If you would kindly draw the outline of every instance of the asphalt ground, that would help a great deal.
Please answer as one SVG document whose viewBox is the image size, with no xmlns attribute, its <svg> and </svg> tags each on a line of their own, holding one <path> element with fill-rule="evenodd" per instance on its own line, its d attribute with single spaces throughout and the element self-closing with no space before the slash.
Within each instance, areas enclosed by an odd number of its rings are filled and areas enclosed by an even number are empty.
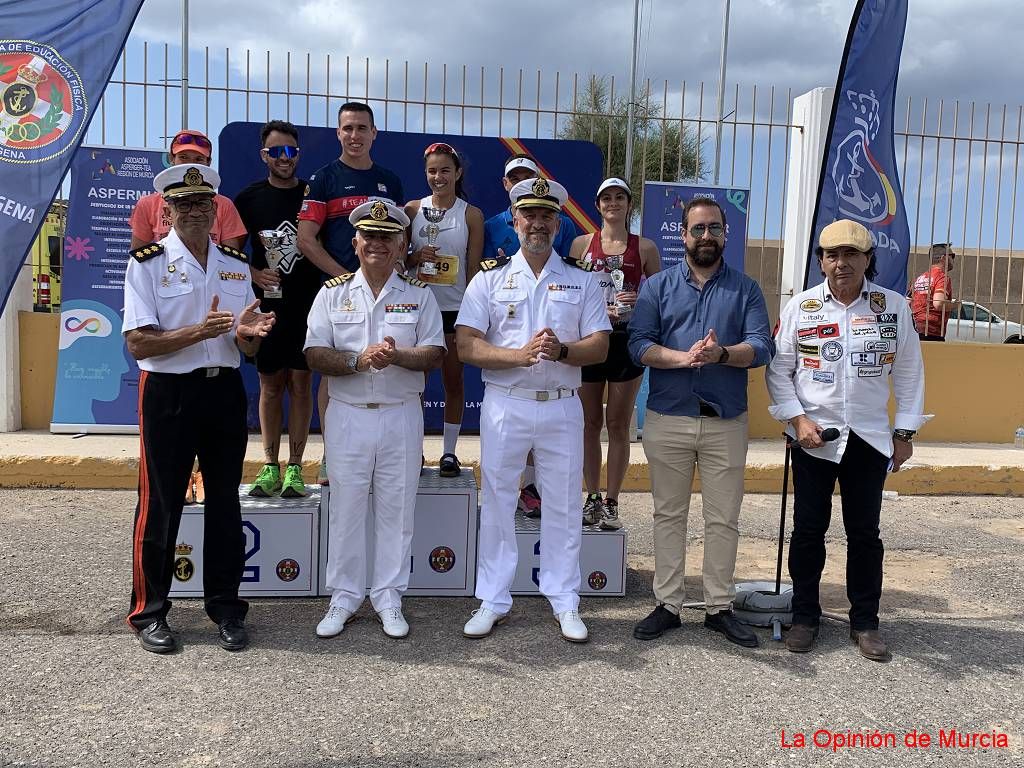
<svg viewBox="0 0 1024 768">
<path fill-rule="evenodd" d="M 860 658 L 849 643 L 847 624 L 827 620 L 814 653 L 795 656 L 760 629 L 761 649 L 741 649 L 702 627 L 702 611 L 685 611 L 683 628 L 650 643 L 632 639 L 632 625 L 650 610 L 653 561 L 650 495 L 624 494 L 620 509 L 630 533 L 626 598 L 584 599 L 581 609 L 593 639 L 583 646 L 564 642 L 542 598 L 517 598 L 511 619 L 486 640 L 465 640 L 460 629 L 477 602 L 467 598 L 409 598 L 404 607 L 413 632 L 402 642 L 385 638 L 367 604 L 339 638 L 323 641 L 312 635 L 326 599 L 256 600 L 248 617 L 255 641 L 247 652 L 231 654 L 220 649 L 199 600 L 178 600 L 169 618 L 185 645 L 181 652 L 163 657 L 143 652 L 123 622 L 130 586 L 130 535 L 134 493 L 122 491 L 4 490 L 0 492 L 0 766 L 325 766 L 800 766 L 1024 766 L 1024 685 L 1024 498 L 902 497 L 883 506 L 883 535 L 887 549 L 882 622 L 895 656 L 887 666 Z M 773 578 L 779 496 L 747 496 L 737 572 L 738 580 Z M 843 537 L 839 526 L 831 533 L 823 593 L 826 611 L 845 613 Z M 894 734 L 898 747 L 813 747 L 814 732 Z M 988 749 L 938 746 L 939 730 L 1007 734 L 1009 747 Z M 689 595 L 700 598 L 701 518 L 698 497 L 690 514 Z M 906 732 L 929 733 L 935 742 L 927 748 L 905 747 Z M 792 748 L 800 733 L 811 746 Z"/>
</svg>

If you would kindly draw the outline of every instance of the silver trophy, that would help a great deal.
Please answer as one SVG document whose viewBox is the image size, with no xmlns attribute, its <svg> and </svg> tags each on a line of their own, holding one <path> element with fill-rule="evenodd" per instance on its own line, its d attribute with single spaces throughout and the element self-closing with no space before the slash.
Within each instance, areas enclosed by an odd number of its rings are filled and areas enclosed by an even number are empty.
<svg viewBox="0 0 1024 768">
<path fill-rule="evenodd" d="M 606 265 L 610 268 L 610 276 L 616 293 L 626 290 L 625 275 L 621 268 L 624 262 L 624 255 L 607 255 L 605 258 Z M 614 308 L 620 320 L 622 320 L 631 313 L 632 309 L 630 305 L 617 301 L 614 302 Z"/>
<path fill-rule="evenodd" d="M 436 248 L 437 243 L 437 239 L 440 233 L 440 229 L 438 223 L 442 221 L 447 213 L 447 209 L 443 209 L 430 207 L 425 207 L 422 209 L 425 220 L 429 223 L 426 228 L 427 236 L 427 245 L 432 248 Z M 433 276 L 437 274 L 437 265 L 432 262 L 423 262 L 420 266 L 420 272 L 425 275 Z"/>
<path fill-rule="evenodd" d="M 275 229 L 259 230 L 258 235 L 265 249 L 267 265 L 276 271 L 285 255 L 281 250 L 287 238 L 287 233 Z M 264 290 L 264 298 L 280 299 L 283 295 L 279 282 L 276 288 Z"/>
</svg>

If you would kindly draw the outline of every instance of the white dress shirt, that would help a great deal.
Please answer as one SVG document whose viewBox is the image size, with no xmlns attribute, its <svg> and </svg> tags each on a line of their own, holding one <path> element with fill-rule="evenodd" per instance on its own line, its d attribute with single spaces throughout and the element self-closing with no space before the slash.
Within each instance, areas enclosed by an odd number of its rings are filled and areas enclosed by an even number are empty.
<svg viewBox="0 0 1024 768">
<path fill-rule="evenodd" d="M 441 315 L 431 289 L 419 281 L 411 281 L 392 272 L 376 300 L 360 268 L 353 277 L 340 284 L 322 286 L 310 309 L 304 350 L 320 347 L 361 354 L 369 345 L 381 342 L 387 336 L 393 338 L 397 348 L 433 346 L 445 349 Z M 414 371 L 392 364 L 382 370 L 327 377 L 329 397 L 354 405 L 401 403 L 418 396 L 423 392 L 425 378 L 422 371 Z"/>
<path fill-rule="evenodd" d="M 123 333 L 143 327 L 153 327 L 162 331 L 171 331 L 204 322 L 214 296 L 219 296 L 218 311 L 231 311 L 235 316 L 235 328 L 241 311 L 255 300 L 248 264 L 240 259 L 226 254 L 211 240 L 208 247 L 207 265 L 205 271 L 173 229 L 160 243 L 164 252 L 139 262 L 135 257 L 129 257 L 125 280 Z M 239 367 L 240 357 L 233 330 L 214 338 L 203 340 L 174 352 L 137 361 L 142 371 L 166 373 L 185 373 L 204 367 Z"/>
<path fill-rule="evenodd" d="M 535 333 L 548 326 L 562 343 L 574 342 L 600 331 L 611 332 L 604 295 L 594 274 L 565 263 L 553 250 L 538 278 L 520 250 L 506 264 L 477 274 L 467 287 L 456 323 L 481 331 L 488 343 L 501 348 L 522 348 Z M 535 391 L 578 388 L 581 383 L 581 367 L 554 361 L 542 360 L 532 366 L 498 370 L 483 369 L 482 376 L 484 382 L 505 387 L 516 387 Z"/>
<path fill-rule="evenodd" d="M 839 462 L 852 431 L 882 454 L 891 457 L 893 449 L 888 410 L 891 377 L 896 404 L 895 428 L 917 430 L 930 416 L 924 414 L 924 372 L 920 343 L 908 304 L 902 295 L 865 280 L 859 297 L 847 307 L 831 295 L 826 281 L 793 297 L 782 312 L 776 340 L 777 351 L 765 374 L 771 402 L 769 410 L 774 418 L 786 422 L 802 413 L 825 429 L 832 427 L 839 428 L 841 437 L 807 453 L 818 458 Z M 795 438 L 795 429 L 787 424 L 786 433 Z"/>
</svg>

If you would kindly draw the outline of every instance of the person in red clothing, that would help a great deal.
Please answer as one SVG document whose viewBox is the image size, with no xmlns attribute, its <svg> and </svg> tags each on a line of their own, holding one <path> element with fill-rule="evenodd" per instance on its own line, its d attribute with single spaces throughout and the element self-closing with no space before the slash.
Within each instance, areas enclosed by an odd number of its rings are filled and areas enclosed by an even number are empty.
<svg viewBox="0 0 1024 768">
<path fill-rule="evenodd" d="M 931 246 L 929 252 L 931 263 L 930 268 L 915 279 L 910 292 L 910 301 L 915 327 L 922 341 L 945 341 L 946 321 L 958 302 L 953 297 L 952 281 L 949 275 L 956 257 L 949 243 L 936 243 Z"/>
<path fill-rule="evenodd" d="M 584 478 L 588 493 L 583 510 L 583 524 L 614 530 L 622 527 L 618 515 L 618 496 L 629 460 L 631 417 L 644 369 L 634 364 L 629 355 L 627 325 L 632 307 L 636 302 L 641 280 L 660 271 L 660 255 L 653 241 L 628 232 L 632 208 L 632 194 L 626 181 L 610 177 L 599 186 L 595 200 L 603 225 L 598 233 L 579 235 L 570 248 L 570 261 L 579 259 L 593 263 L 593 273 L 599 278 L 612 328 L 607 359 L 600 363 L 583 367 L 580 394 L 584 415 Z M 601 431 L 606 422 L 608 433 L 608 448 L 606 498 L 601 499 L 600 480 L 602 460 Z M 605 404 L 607 383 L 607 409 Z"/>
<path fill-rule="evenodd" d="M 132 249 L 156 242 L 167 236 L 171 228 L 171 216 L 169 208 L 161 195 L 154 193 L 140 197 L 128 221 L 132 231 L 131 245 Z M 216 212 L 210 236 L 215 243 L 237 249 L 242 248 L 248 233 L 231 199 L 218 193 L 215 197 Z M 212 143 L 204 133 L 184 128 L 175 135 L 170 145 L 169 156 L 172 165 L 192 164 L 211 165 Z M 261 287 L 268 287 L 257 281 Z"/>
</svg>

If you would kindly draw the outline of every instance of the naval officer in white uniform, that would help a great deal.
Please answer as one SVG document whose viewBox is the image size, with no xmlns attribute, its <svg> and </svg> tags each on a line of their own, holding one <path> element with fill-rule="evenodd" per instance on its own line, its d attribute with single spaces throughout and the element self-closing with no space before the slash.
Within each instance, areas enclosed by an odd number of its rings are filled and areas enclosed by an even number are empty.
<svg viewBox="0 0 1024 768">
<path fill-rule="evenodd" d="M 455 325 L 460 359 L 482 368 L 485 389 L 480 422 L 483 493 L 479 537 L 476 596 L 483 602 L 463 629 L 467 637 L 484 637 L 508 614 L 512 603 L 510 588 L 516 571 L 517 553 L 514 519 L 521 475 L 529 452 L 533 450 L 544 513 L 541 519 L 540 592 L 548 598 L 566 640 L 585 643 L 589 634 L 578 613 L 580 577 L 582 454 L 583 415 L 577 391 L 581 384 L 581 367 L 605 360 L 610 327 L 603 294 L 587 263 L 566 262 L 551 248 L 559 229 L 559 215 L 567 197 L 566 188 L 554 181 L 534 177 L 514 185 L 510 191 L 515 228 L 522 248 L 512 256 L 486 260 L 468 287 Z"/>
<path fill-rule="evenodd" d="M 310 368 L 326 376 L 329 396 L 324 437 L 331 488 L 329 511 L 329 549 L 326 578 L 332 602 L 315 632 L 322 638 L 337 636 L 364 600 L 366 590 L 367 521 L 374 525 L 373 579 L 369 598 L 387 636 L 401 638 L 410 632 L 401 610 L 401 598 L 408 585 L 414 512 L 423 445 L 423 418 L 420 399 L 425 379 L 423 372 L 439 366 L 445 349 L 441 315 L 431 290 L 423 282 L 396 273 L 394 264 L 405 253 L 408 218 L 400 207 L 375 199 L 355 208 L 349 218 L 356 232 L 353 243 L 361 268 L 325 282 L 311 308 L 304 351 Z M 368 504 L 371 488 L 374 495 L 372 518 Z"/>
</svg>

